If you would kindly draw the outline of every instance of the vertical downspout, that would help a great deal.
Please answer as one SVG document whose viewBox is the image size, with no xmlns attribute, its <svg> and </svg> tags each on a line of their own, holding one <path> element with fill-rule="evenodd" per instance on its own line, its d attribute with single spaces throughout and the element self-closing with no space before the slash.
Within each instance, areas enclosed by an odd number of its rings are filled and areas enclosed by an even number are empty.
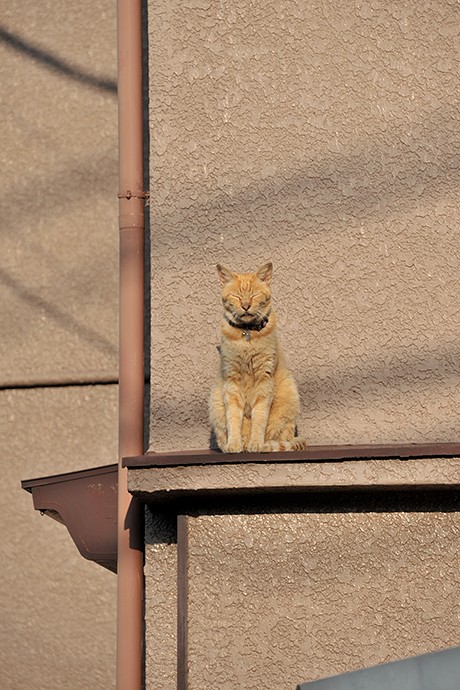
<svg viewBox="0 0 460 690">
<path fill-rule="evenodd" d="M 141 504 L 128 493 L 126 469 L 121 466 L 121 458 L 144 453 L 144 217 L 145 197 L 143 187 L 142 43 L 141 0 L 117 0 L 118 46 L 119 179 L 120 286 L 119 361 L 119 459 L 118 482 L 118 555 L 117 578 L 117 690 L 142 690 L 143 683 L 143 510 Z"/>
</svg>

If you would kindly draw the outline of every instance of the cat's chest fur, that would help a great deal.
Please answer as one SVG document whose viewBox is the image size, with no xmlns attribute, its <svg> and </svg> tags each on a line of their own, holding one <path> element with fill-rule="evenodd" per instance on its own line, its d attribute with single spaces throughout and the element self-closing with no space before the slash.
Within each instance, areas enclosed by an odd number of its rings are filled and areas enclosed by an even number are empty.
<svg viewBox="0 0 460 690">
<path fill-rule="evenodd" d="M 225 379 L 239 380 L 249 385 L 262 377 L 273 376 L 278 360 L 278 350 L 276 338 L 274 334 L 264 337 L 253 337 L 249 341 L 244 338 L 237 340 L 228 340 L 223 338 L 221 345 L 221 354 L 222 374 Z"/>
</svg>

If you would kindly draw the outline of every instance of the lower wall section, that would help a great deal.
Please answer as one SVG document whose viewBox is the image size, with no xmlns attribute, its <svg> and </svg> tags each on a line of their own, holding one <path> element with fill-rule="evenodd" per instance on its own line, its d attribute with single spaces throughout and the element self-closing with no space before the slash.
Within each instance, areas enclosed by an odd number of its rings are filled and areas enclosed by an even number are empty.
<svg viewBox="0 0 460 690">
<path fill-rule="evenodd" d="M 459 644 L 460 632 L 458 590 L 460 583 L 460 514 L 440 513 L 402 513 L 353 513 L 205 516 L 189 521 L 189 689 L 194 690 L 217 686 L 224 690 L 272 687 L 281 690 L 293 690 L 297 683 Z"/>
<path fill-rule="evenodd" d="M 176 690 L 177 645 L 176 641 L 177 623 L 177 541 L 175 519 L 174 515 L 153 513 L 147 509 L 146 513 L 145 576 L 146 583 L 145 604 L 145 623 L 146 645 L 145 655 L 146 675 L 146 690 Z"/>
<path fill-rule="evenodd" d="M 116 612 L 116 576 L 95 563 L 82 558 L 64 526 L 34 510 L 31 494 L 21 489 L 21 480 L 40 477 L 115 463 L 117 458 L 117 386 L 106 385 L 0 391 L 0 436 L 2 440 L 2 479 L 0 488 L 2 512 L 0 587 L 0 609 L 3 615 L 0 630 L 0 685 L 3 690 L 88 690 L 110 690 L 115 687 Z"/>
<path fill-rule="evenodd" d="M 265 688 L 293 690 L 299 683 L 457 645 L 460 637 L 460 605 L 457 598 L 460 585 L 460 503 L 457 490 L 324 492 L 286 498 L 282 501 L 250 506 L 242 500 L 198 507 L 196 503 L 186 519 L 186 549 L 176 545 L 172 526 L 168 532 L 150 526 L 147 535 L 146 574 L 147 690 L 173 690 L 177 687 L 195 690 L 216 686 L 225 690 Z M 186 558 L 187 594 L 179 589 L 179 611 L 187 611 L 186 650 L 177 645 L 177 558 Z M 186 660 L 186 672 L 176 680 L 176 647 Z"/>
</svg>

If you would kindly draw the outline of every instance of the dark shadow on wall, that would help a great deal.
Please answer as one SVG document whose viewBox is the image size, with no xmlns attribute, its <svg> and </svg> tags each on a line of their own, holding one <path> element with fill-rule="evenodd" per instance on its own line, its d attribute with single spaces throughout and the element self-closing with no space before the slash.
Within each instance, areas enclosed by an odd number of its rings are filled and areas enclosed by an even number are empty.
<svg viewBox="0 0 460 690">
<path fill-rule="evenodd" d="M 451 385 L 452 389 L 457 389 L 459 377 L 460 347 L 456 344 L 445 344 L 435 349 L 397 348 L 383 352 L 381 358 L 370 359 L 361 364 L 359 368 L 332 364 L 322 369 L 320 375 L 315 375 L 313 370 L 307 373 L 295 372 L 302 400 L 306 403 L 304 408 L 337 407 L 345 406 L 351 401 L 366 400 L 373 403 L 381 396 L 392 396 L 395 392 L 408 393 L 422 391 L 439 390 L 440 380 L 444 386 Z"/>
<path fill-rule="evenodd" d="M 116 96 L 117 92 L 117 82 L 107 78 L 97 77 L 89 73 L 74 65 L 70 64 L 63 59 L 39 47 L 9 31 L 4 27 L 0 26 L 0 42 L 4 43 L 14 50 L 36 61 L 55 73 L 63 75 L 72 79 L 84 85 L 104 91 Z"/>
<path fill-rule="evenodd" d="M 386 360 L 376 358 L 367 360 L 359 369 L 338 365 L 329 367 L 326 375 L 322 369 L 320 376 L 313 371 L 307 373 L 298 371 L 294 372 L 302 402 L 302 411 L 304 418 L 308 419 L 310 410 L 326 407 L 330 409 L 346 407 L 351 402 L 366 401 L 371 405 L 376 405 L 381 395 L 391 396 L 396 392 L 414 392 L 433 389 L 439 386 L 440 371 L 443 383 L 449 382 L 453 388 L 457 387 L 459 376 L 460 346 L 452 344 L 430 351 L 399 349 L 385 352 Z M 153 402 L 153 412 L 156 420 L 163 426 L 172 420 L 179 426 L 187 427 L 191 424 L 201 423 L 205 427 L 209 427 L 208 418 L 207 400 L 213 381 L 214 369 L 210 370 L 209 385 L 207 389 L 189 393 L 186 398 L 179 400 L 170 395 L 165 396 L 163 391 L 153 381 L 152 392 L 158 397 Z"/>
<path fill-rule="evenodd" d="M 14 236 L 17 244 L 24 243 L 24 250 L 38 256 L 57 286 L 64 287 L 69 277 L 62 264 L 56 264 L 55 258 L 51 257 L 46 248 L 46 242 L 34 241 L 29 233 L 30 221 L 59 213 L 64 208 L 75 207 L 75 212 L 83 199 L 87 204 L 97 196 L 110 195 L 114 200 L 114 212 L 116 207 L 117 179 L 116 150 L 109 149 L 97 159 L 91 157 L 72 159 L 53 167 L 49 178 L 45 179 L 35 171 L 28 175 L 21 174 L 19 185 L 24 185 L 19 189 L 16 181 L 14 193 L 8 187 L 8 178 L 3 188 L 3 233 Z M 7 270 L 0 269 L 0 281 L 22 301 L 66 331 L 106 356 L 110 362 L 116 363 L 118 350 L 117 344 L 79 317 L 78 313 L 72 314 L 63 296 L 65 290 L 58 289 L 51 300 L 31 289 L 20 277 L 14 275 Z M 78 66 L 0 26 L 0 44 L 51 72 L 79 85 L 103 92 L 116 99 L 117 93 L 117 80 L 94 75 Z M 77 306 L 80 299 L 86 299 L 92 290 L 87 281 L 88 273 L 94 274 L 86 270 L 85 285 L 80 288 L 81 277 L 74 272 L 72 279 L 73 307 Z M 104 261 L 102 253 L 93 259 L 101 265 Z M 56 147 L 56 142 L 51 141 L 49 146 Z M 20 213 L 18 213 L 18 198 L 20 202 Z M 94 275 L 97 281 L 97 266 Z"/>
<path fill-rule="evenodd" d="M 279 226 L 286 230 L 293 228 L 308 235 L 329 231 L 336 232 L 351 222 L 366 219 L 384 219 L 389 212 L 406 213 L 427 199 L 434 200 L 460 188 L 460 137 L 458 127 L 460 108 L 450 107 L 442 112 L 436 111 L 415 125 L 395 125 L 392 132 L 385 131 L 385 141 L 381 142 L 376 134 L 374 138 L 362 136 L 351 149 L 334 152 L 326 151 L 322 158 L 312 159 L 307 149 L 302 161 L 302 151 L 296 151 L 298 168 L 264 178 L 261 171 L 261 178 L 238 189 L 229 187 L 228 193 L 208 188 L 198 190 L 192 181 L 183 189 L 180 184 L 191 177 L 186 169 L 171 177 L 174 171 L 164 168 L 164 178 L 169 182 L 179 180 L 175 190 L 170 189 L 168 199 L 174 200 L 155 209 L 157 229 L 161 231 L 162 224 L 174 223 L 176 231 L 184 229 L 185 237 L 188 226 L 196 231 L 199 219 L 204 237 L 230 227 L 249 226 L 266 231 L 267 235 L 277 235 Z M 195 234 L 193 238 L 197 253 L 203 255 L 199 248 L 201 238 Z M 161 253 L 161 244 L 156 240 L 156 250 Z"/>
<path fill-rule="evenodd" d="M 280 492 L 264 490 L 258 494 L 245 493 L 240 496 L 208 493 L 198 497 L 188 496 L 173 500 L 168 498 L 168 507 L 173 518 L 177 513 L 196 516 L 207 515 L 250 515 L 279 514 L 285 515 L 385 513 L 457 513 L 460 509 L 460 495 L 455 491 L 448 491 L 444 489 L 408 490 L 389 490 L 385 488 L 345 490 L 304 491 L 295 491 L 280 496 Z M 162 530 L 155 533 L 153 530 L 146 543 L 174 543 L 171 541 L 162 541 Z M 159 524 L 164 524 L 169 517 L 169 513 L 159 513 Z"/>
<path fill-rule="evenodd" d="M 117 184 L 115 160 L 106 155 L 97 159 L 92 158 L 73 160 L 47 178 L 38 178 L 33 174 L 28 177 L 22 177 L 22 189 L 17 188 L 14 197 L 6 190 L 0 199 L 2 208 L 2 233 L 15 238 L 16 246 L 25 253 L 34 255 L 48 276 L 49 281 L 54 280 L 60 287 L 52 302 L 31 289 L 21 280 L 11 274 L 4 268 L 0 269 L 0 281 L 17 295 L 22 301 L 45 315 L 61 328 L 76 335 L 96 350 L 112 360 L 117 357 L 118 350 L 117 345 L 70 313 L 63 295 L 71 293 L 74 298 L 73 307 L 87 299 L 93 288 L 97 291 L 100 280 L 101 267 L 107 268 L 106 254 L 108 249 L 107 243 L 100 247 L 100 251 L 91 258 L 95 268 L 90 271 L 87 263 L 83 272 L 72 272 L 70 267 L 65 265 L 65 244 L 63 244 L 63 261 L 56 264 L 56 258 L 48 252 L 49 237 L 33 239 L 28 231 L 35 218 L 44 219 L 71 207 L 78 207 L 84 199 L 87 204 L 98 196 L 109 195 L 113 197 L 115 206 Z M 21 199 L 21 211 L 19 215 L 15 205 L 17 197 Z M 88 282 L 88 276 L 94 281 L 94 286 Z M 72 284 L 70 291 L 66 292 L 68 283 Z"/>
<path fill-rule="evenodd" d="M 27 175 L 23 173 L 20 180 L 14 187 L 14 196 L 8 186 L 8 180 L 4 183 L 0 197 L 0 205 L 2 209 L 2 234 L 10 234 L 16 238 L 21 235 L 21 229 L 28 230 L 30 221 L 40 218 L 55 217 L 56 212 L 68 207 L 78 207 L 84 200 L 87 205 L 99 195 L 112 197 L 116 209 L 117 181 L 116 151 L 107 151 L 107 153 L 97 157 L 87 154 L 59 162 L 48 176 L 42 175 L 32 172 Z M 17 213 L 17 199 L 21 199 L 21 212 Z"/>
<path fill-rule="evenodd" d="M 150 190 L 150 126 L 149 122 L 150 104 L 149 51 L 148 28 L 148 0 L 142 0 L 141 8 L 142 16 L 142 85 L 143 107 L 143 166 L 144 190 Z M 151 280 L 151 245 L 150 222 L 150 207 L 148 202 L 145 207 L 145 229 L 144 233 L 145 241 L 144 268 L 145 272 L 144 283 L 144 302 L 145 308 L 144 325 L 145 329 L 144 338 L 144 377 L 146 382 L 150 380 L 151 360 L 151 292 L 150 288 Z M 151 397 L 149 385 L 146 385 L 144 391 L 144 449 L 148 449 L 149 437 L 149 426 Z"/>
</svg>

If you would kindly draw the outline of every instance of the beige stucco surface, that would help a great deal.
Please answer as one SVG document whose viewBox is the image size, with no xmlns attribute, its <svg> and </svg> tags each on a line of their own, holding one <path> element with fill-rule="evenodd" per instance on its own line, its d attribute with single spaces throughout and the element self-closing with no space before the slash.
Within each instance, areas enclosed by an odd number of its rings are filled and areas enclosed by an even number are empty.
<svg viewBox="0 0 460 690">
<path fill-rule="evenodd" d="M 14 3 L 0 2 L 0 162 L 1 166 L 0 213 L 0 419 L 3 525 L 0 541 L 0 688 L 7 690 L 85 690 L 89 687 L 104 689 L 115 687 L 115 658 L 116 576 L 80 556 L 65 527 L 35 511 L 31 495 L 20 489 L 21 480 L 114 463 L 117 457 L 117 385 L 96 385 L 117 380 L 117 297 L 118 289 L 116 39 L 116 2 L 68 2 L 20 0 Z M 70 383 L 89 383 L 80 387 L 65 386 Z"/>
<path fill-rule="evenodd" d="M 189 519 L 189 599 L 188 604 L 189 690 L 218 686 L 224 690 L 254 690 L 261 687 L 275 687 L 281 690 L 294 690 L 297 683 L 456 645 L 460 635 L 458 592 L 459 574 L 460 517 L 458 512 L 384 512 L 205 516 Z"/>
<path fill-rule="evenodd" d="M 5 690 L 87 690 L 89 677 L 91 687 L 103 690 L 115 687 L 115 656 L 116 576 L 100 566 L 82 558 L 64 526 L 34 510 L 32 496 L 21 488 L 21 480 L 116 463 L 117 451 L 117 386 L 83 387 L 56 389 L 0 391 L 0 436 L 2 440 L 2 479 L 0 492 L 3 511 L 0 545 L 1 564 L 0 573 L 0 686 Z"/>
<path fill-rule="evenodd" d="M 217 685 L 225 690 L 271 687 L 294 689 L 298 683 L 457 645 L 460 637 L 459 578 L 460 517 L 458 496 L 459 458 L 420 458 L 401 461 L 385 459 L 333 462 L 216 465 L 129 469 L 129 490 L 147 503 L 145 583 L 146 589 L 146 675 L 149 690 L 176 688 L 176 656 L 184 653 L 177 649 L 178 597 L 181 612 L 186 598 L 186 653 L 189 690 Z M 176 544 L 174 524 L 176 513 L 186 514 L 186 545 Z M 183 567 L 186 558 L 187 593 L 177 593 L 177 571 Z"/>
<path fill-rule="evenodd" d="M 0 154 L 2 186 L 0 196 L 1 231 L 0 238 L 0 266 L 1 342 L 0 385 L 10 385 L 82 380 L 90 382 L 117 377 L 117 282 L 118 278 L 117 189 L 116 4 L 108 0 L 101 2 L 58 3 L 22 1 L 13 3 L 1 2 L 0 61 Z"/>
<path fill-rule="evenodd" d="M 145 690 L 172 690 L 177 687 L 177 541 L 175 523 L 175 516 L 147 510 L 145 525 L 145 559 L 144 574 L 146 583 L 145 592 Z"/>
<path fill-rule="evenodd" d="M 265 2 L 189 0 L 162 0 L 149 4 L 152 286 L 151 291 L 152 388 L 151 447 L 160 450 L 207 447 L 209 440 L 206 403 L 217 362 L 219 298 L 214 265 L 219 261 L 235 269 L 251 269 L 271 258 L 275 266 L 273 293 L 279 316 L 281 338 L 300 387 L 302 406 L 300 429 L 312 443 L 340 443 L 457 440 L 459 434 L 458 293 L 460 272 L 458 243 L 460 170 L 458 4 L 454 2 L 375 0 L 296 3 L 286 0 Z"/>
<path fill-rule="evenodd" d="M 453 493 L 431 494 L 426 492 L 407 494 L 315 494 L 298 499 L 286 513 L 259 503 L 262 512 L 253 512 L 243 500 L 232 505 L 231 514 L 204 514 L 197 507 L 187 519 L 187 649 L 188 687 L 199 689 L 217 684 L 227 690 L 265 687 L 294 688 L 297 683 L 457 645 L 460 633 L 457 594 L 459 583 L 458 551 L 460 535 L 458 499 Z M 153 690 L 176 687 L 177 563 L 175 537 L 172 529 L 173 513 L 157 514 L 158 508 L 146 515 L 146 659 L 147 687 Z"/>
</svg>

